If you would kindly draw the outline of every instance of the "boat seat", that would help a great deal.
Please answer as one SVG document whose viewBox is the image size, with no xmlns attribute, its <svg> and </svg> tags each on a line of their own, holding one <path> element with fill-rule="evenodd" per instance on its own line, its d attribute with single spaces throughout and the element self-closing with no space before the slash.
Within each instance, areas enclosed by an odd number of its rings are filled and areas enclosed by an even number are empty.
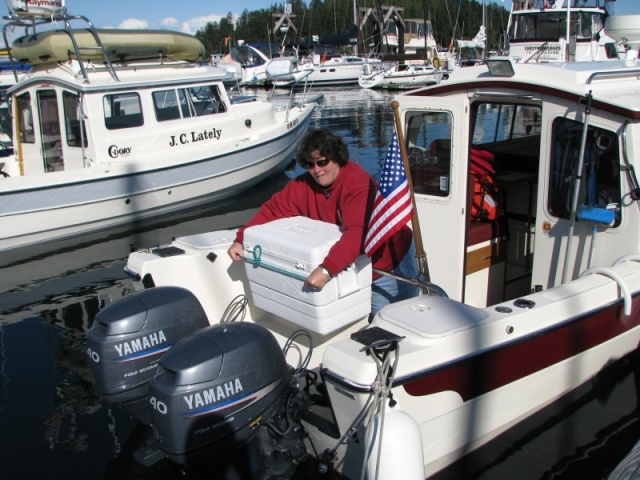
<svg viewBox="0 0 640 480">
<path fill-rule="evenodd" d="M 169 106 L 171 107 L 156 108 L 156 112 L 157 118 L 159 122 L 171 120 L 180 119 L 180 111 L 178 106 Z"/>
<path fill-rule="evenodd" d="M 492 240 L 508 240 L 508 224 L 506 216 L 504 215 L 495 220 L 476 222 L 469 222 L 467 232 L 467 247 L 477 245 Z"/>
<path fill-rule="evenodd" d="M 143 124 L 142 119 L 142 114 L 132 114 L 126 115 L 114 116 L 105 118 L 105 126 L 110 130 L 140 126 Z"/>
</svg>

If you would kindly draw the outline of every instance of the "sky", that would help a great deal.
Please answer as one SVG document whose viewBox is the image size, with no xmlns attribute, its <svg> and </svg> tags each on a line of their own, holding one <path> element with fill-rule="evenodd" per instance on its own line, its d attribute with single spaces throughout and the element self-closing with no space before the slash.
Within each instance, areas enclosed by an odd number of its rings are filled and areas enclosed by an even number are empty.
<svg viewBox="0 0 640 480">
<path fill-rule="evenodd" d="M 87 17 L 97 28 L 169 29 L 192 34 L 211 21 L 218 21 L 230 12 L 236 17 L 246 9 L 251 11 L 266 8 L 278 1 L 284 3 L 284 0 L 234 0 L 230 1 L 218 0 L 175 0 L 66 0 L 66 6 L 69 13 Z M 617 0 L 614 6 L 614 13 L 618 15 L 627 14 L 640 14 L 640 0 Z M 503 4 L 509 11 L 511 5 L 511 0 L 485 0 L 489 3 Z M 393 0 L 384 0 L 383 4 L 393 5 Z M 9 13 L 5 6 L 4 13 Z M 0 4 L 0 12 L 4 11 Z M 342 2 L 346 0 L 333 0 Z"/>
</svg>

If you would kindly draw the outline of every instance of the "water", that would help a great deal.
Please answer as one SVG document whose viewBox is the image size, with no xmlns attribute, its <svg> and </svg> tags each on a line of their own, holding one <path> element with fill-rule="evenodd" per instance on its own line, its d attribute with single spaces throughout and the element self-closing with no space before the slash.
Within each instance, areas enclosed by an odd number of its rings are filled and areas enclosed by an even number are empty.
<svg viewBox="0 0 640 480">
<path fill-rule="evenodd" d="M 170 241 L 172 237 L 239 226 L 251 217 L 259 205 L 299 170 L 271 179 L 241 196 L 216 205 L 161 220 L 8 255 L 0 255 L 0 436 L 1 479 L 61 479 L 184 478 L 172 464 L 164 460 L 150 467 L 142 466 L 133 456 L 148 432 L 123 411 L 106 406 L 94 392 L 86 364 L 84 335 L 98 310 L 132 291 L 123 269 L 130 249 Z M 640 436 L 635 379 L 636 361 L 626 360 L 564 401 L 534 417 L 438 475 L 438 479 L 488 479 L 517 478 L 546 479 L 604 479 Z M 392 95 L 355 88 L 325 89 L 326 106 L 315 113 L 312 128 L 326 127 L 345 138 L 353 158 L 375 176 L 380 169 L 393 131 L 393 112 L 389 105 Z M 190 478 L 212 477 L 209 471 L 191 472 Z"/>
</svg>

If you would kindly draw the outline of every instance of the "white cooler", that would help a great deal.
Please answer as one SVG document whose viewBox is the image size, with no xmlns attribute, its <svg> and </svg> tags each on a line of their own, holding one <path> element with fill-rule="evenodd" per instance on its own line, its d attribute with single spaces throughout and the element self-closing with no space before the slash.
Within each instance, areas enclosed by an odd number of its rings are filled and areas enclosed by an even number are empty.
<svg viewBox="0 0 640 480">
<path fill-rule="evenodd" d="M 282 218 L 264 225 L 250 227 L 245 230 L 244 241 L 246 261 L 245 265 L 254 302 L 256 306 L 317 333 L 328 334 L 369 314 L 371 310 L 371 293 L 372 271 L 370 258 L 364 255 L 358 257 L 354 263 L 334 277 L 320 291 L 305 286 L 304 281 L 310 273 L 321 264 L 330 249 L 342 235 L 339 226 L 303 217 Z"/>
</svg>

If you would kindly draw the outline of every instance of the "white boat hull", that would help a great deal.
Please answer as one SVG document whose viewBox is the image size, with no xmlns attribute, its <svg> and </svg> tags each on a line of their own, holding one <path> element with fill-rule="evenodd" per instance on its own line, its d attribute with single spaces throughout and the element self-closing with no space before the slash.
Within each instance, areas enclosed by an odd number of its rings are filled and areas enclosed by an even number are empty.
<svg viewBox="0 0 640 480">
<path fill-rule="evenodd" d="M 513 308 L 513 301 L 500 305 L 512 309 L 511 313 L 501 313 L 494 308 L 473 308 L 445 298 L 425 296 L 395 304 L 382 310 L 371 325 L 400 336 L 400 358 L 392 392 L 402 409 L 414 419 L 420 429 L 426 477 L 435 473 L 588 380 L 609 364 L 635 350 L 640 342 L 640 301 L 634 299 L 631 316 L 624 315 L 615 282 L 603 276 L 591 275 L 572 283 L 525 297 L 535 305 L 528 309 Z M 244 267 L 229 259 L 225 252 L 235 237 L 234 231 L 220 231 L 177 239 L 171 245 L 183 250 L 184 254 L 165 259 L 145 249 L 129 256 L 127 268 L 138 290 L 152 279 L 154 286 L 171 285 L 183 286 L 195 294 L 210 319 L 222 318 L 224 310 L 237 295 L 244 294 L 251 298 Z M 368 325 L 366 319 L 355 319 L 351 326 L 328 335 L 311 334 L 314 347 L 309 368 L 321 368 L 327 384 L 333 410 L 340 432 L 348 431 L 370 396 L 376 373 L 375 363 L 362 350 L 362 344 L 350 339 L 350 335 Z M 250 305 L 244 321 L 252 321 L 269 329 L 282 345 L 299 326 Z M 614 267 L 632 292 L 640 292 L 640 264 L 630 261 Z M 364 453 L 338 449 L 346 458 L 341 471 L 348 478 L 358 478 Z M 335 439 L 325 436 L 312 425 L 307 425 L 318 450 L 335 447 Z M 218 258 L 213 264 L 201 258 L 213 251 Z M 217 285 L 214 293 L 209 287 L 213 281 Z"/>
<path fill-rule="evenodd" d="M 442 79 L 442 73 L 433 69 L 426 71 L 413 71 L 413 67 L 408 67 L 406 71 L 398 70 L 394 67 L 393 69 L 385 70 L 368 74 L 360 75 L 358 79 L 358 83 L 361 88 L 394 89 L 396 90 L 411 89 L 438 84 Z"/>
<path fill-rule="evenodd" d="M 0 221 L 3 227 L 0 237 L 0 251 L 9 251 L 156 217 L 201 205 L 240 193 L 268 177 L 283 172 L 295 156 L 295 150 L 309 125 L 318 97 L 298 103 L 292 97 L 279 103 L 250 96 L 230 97 L 222 83 L 230 76 L 221 68 L 175 59 L 202 55 L 203 46 L 195 37 L 174 32 L 70 29 L 23 37 L 14 42 L 13 56 L 34 64 L 8 92 L 13 101 L 13 136 L 14 154 L 0 160 Z M 73 39 L 79 46 L 79 59 L 50 63 L 68 54 Z M 95 49 L 98 40 L 105 48 Z M 64 18 L 69 21 L 85 17 Z"/>
<path fill-rule="evenodd" d="M 640 224 L 637 205 L 640 189 L 632 167 L 636 163 L 638 135 L 640 99 L 630 80 L 638 76 L 635 66 L 605 62 L 601 64 L 517 65 L 512 76 L 491 75 L 487 66 L 457 70 L 445 84 L 401 94 L 393 105 L 404 129 L 411 179 L 416 190 L 416 214 L 431 226 L 424 236 L 429 272 L 441 288 L 423 284 L 424 291 L 435 292 L 387 305 L 372 318 L 350 318 L 333 332 L 301 334 L 302 318 L 283 315 L 280 307 L 300 293 L 282 278 L 284 270 L 260 264 L 254 244 L 252 265 L 233 262 L 226 253 L 235 238 L 236 231 L 209 232 L 130 254 L 126 268 L 141 298 L 162 294 L 151 286 L 177 290 L 203 307 L 202 319 L 225 324 L 202 330 L 226 332 L 230 311 L 236 322 L 255 323 L 272 333 L 290 366 L 303 365 L 295 394 L 321 397 L 301 415 L 306 440 L 314 445 L 310 452 L 330 452 L 314 460 L 346 478 L 361 478 L 363 465 L 373 465 L 372 416 L 398 404 L 418 426 L 425 477 L 439 471 L 586 382 L 618 360 L 636 351 L 640 342 L 640 254 L 637 249 Z M 472 215 L 476 186 L 491 180 L 503 188 L 505 212 L 477 220 Z M 252 287 L 247 269 L 265 267 L 269 275 L 280 303 L 259 308 L 253 298 L 263 292 Z M 587 148 L 600 151 L 589 166 L 577 165 L 574 171 L 589 170 L 590 183 L 582 186 L 590 203 L 569 205 L 574 191 L 580 192 L 580 178 L 569 178 L 569 159 L 577 160 Z M 575 111 L 588 86 L 598 104 L 590 114 Z M 306 264 L 284 245 L 269 256 L 288 255 L 288 262 L 301 268 Z M 485 158 L 486 172 L 482 181 L 473 170 Z M 177 361 L 173 357 L 166 367 L 160 358 L 160 374 Z M 599 183 L 603 200 L 590 190 Z M 280 403 L 289 419 L 289 401 Z M 219 398 L 206 408 L 221 408 Z M 507 174 L 498 175 L 496 167 L 506 168 Z M 506 123 L 502 111 L 513 112 Z M 144 334 L 135 331 L 132 343 Z M 297 231 L 316 232 L 297 225 Z M 413 464 L 418 452 L 405 462 Z"/>
<path fill-rule="evenodd" d="M 267 75 L 270 81 L 277 87 L 290 87 L 296 84 L 310 84 L 314 86 L 332 86 L 357 85 L 359 76 L 363 74 L 365 63 L 345 63 L 307 64 L 302 64 L 295 66 L 285 60 L 287 58 L 277 58 L 271 61 L 271 70 L 269 63 L 267 66 Z M 277 69 L 272 68 L 277 65 Z"/>
<path fill-rule="evenodd" d="M 135 172 L 125 165 L 95 175 L 99 170 L 92 168 L 79 171 L 57 172 L 42 175 L 41 182 L 31 181 L 27 186 L 24 178 L 9 178 L 0 182 L 0 220 L 4 226 L 0 240 L 0 250 L 5 251 L 117 226 L 155 217 L 205 204 L 237 194 L 273 175 L 283 172 L 295 156 L 295 148 L 308 126 L 311 116 L 307 116 L 296 128 L 282 133 L 279 139 L 268 144 L 260 143 L 227 155 L 221 153 L 201 160 Z"/>
</svg>

